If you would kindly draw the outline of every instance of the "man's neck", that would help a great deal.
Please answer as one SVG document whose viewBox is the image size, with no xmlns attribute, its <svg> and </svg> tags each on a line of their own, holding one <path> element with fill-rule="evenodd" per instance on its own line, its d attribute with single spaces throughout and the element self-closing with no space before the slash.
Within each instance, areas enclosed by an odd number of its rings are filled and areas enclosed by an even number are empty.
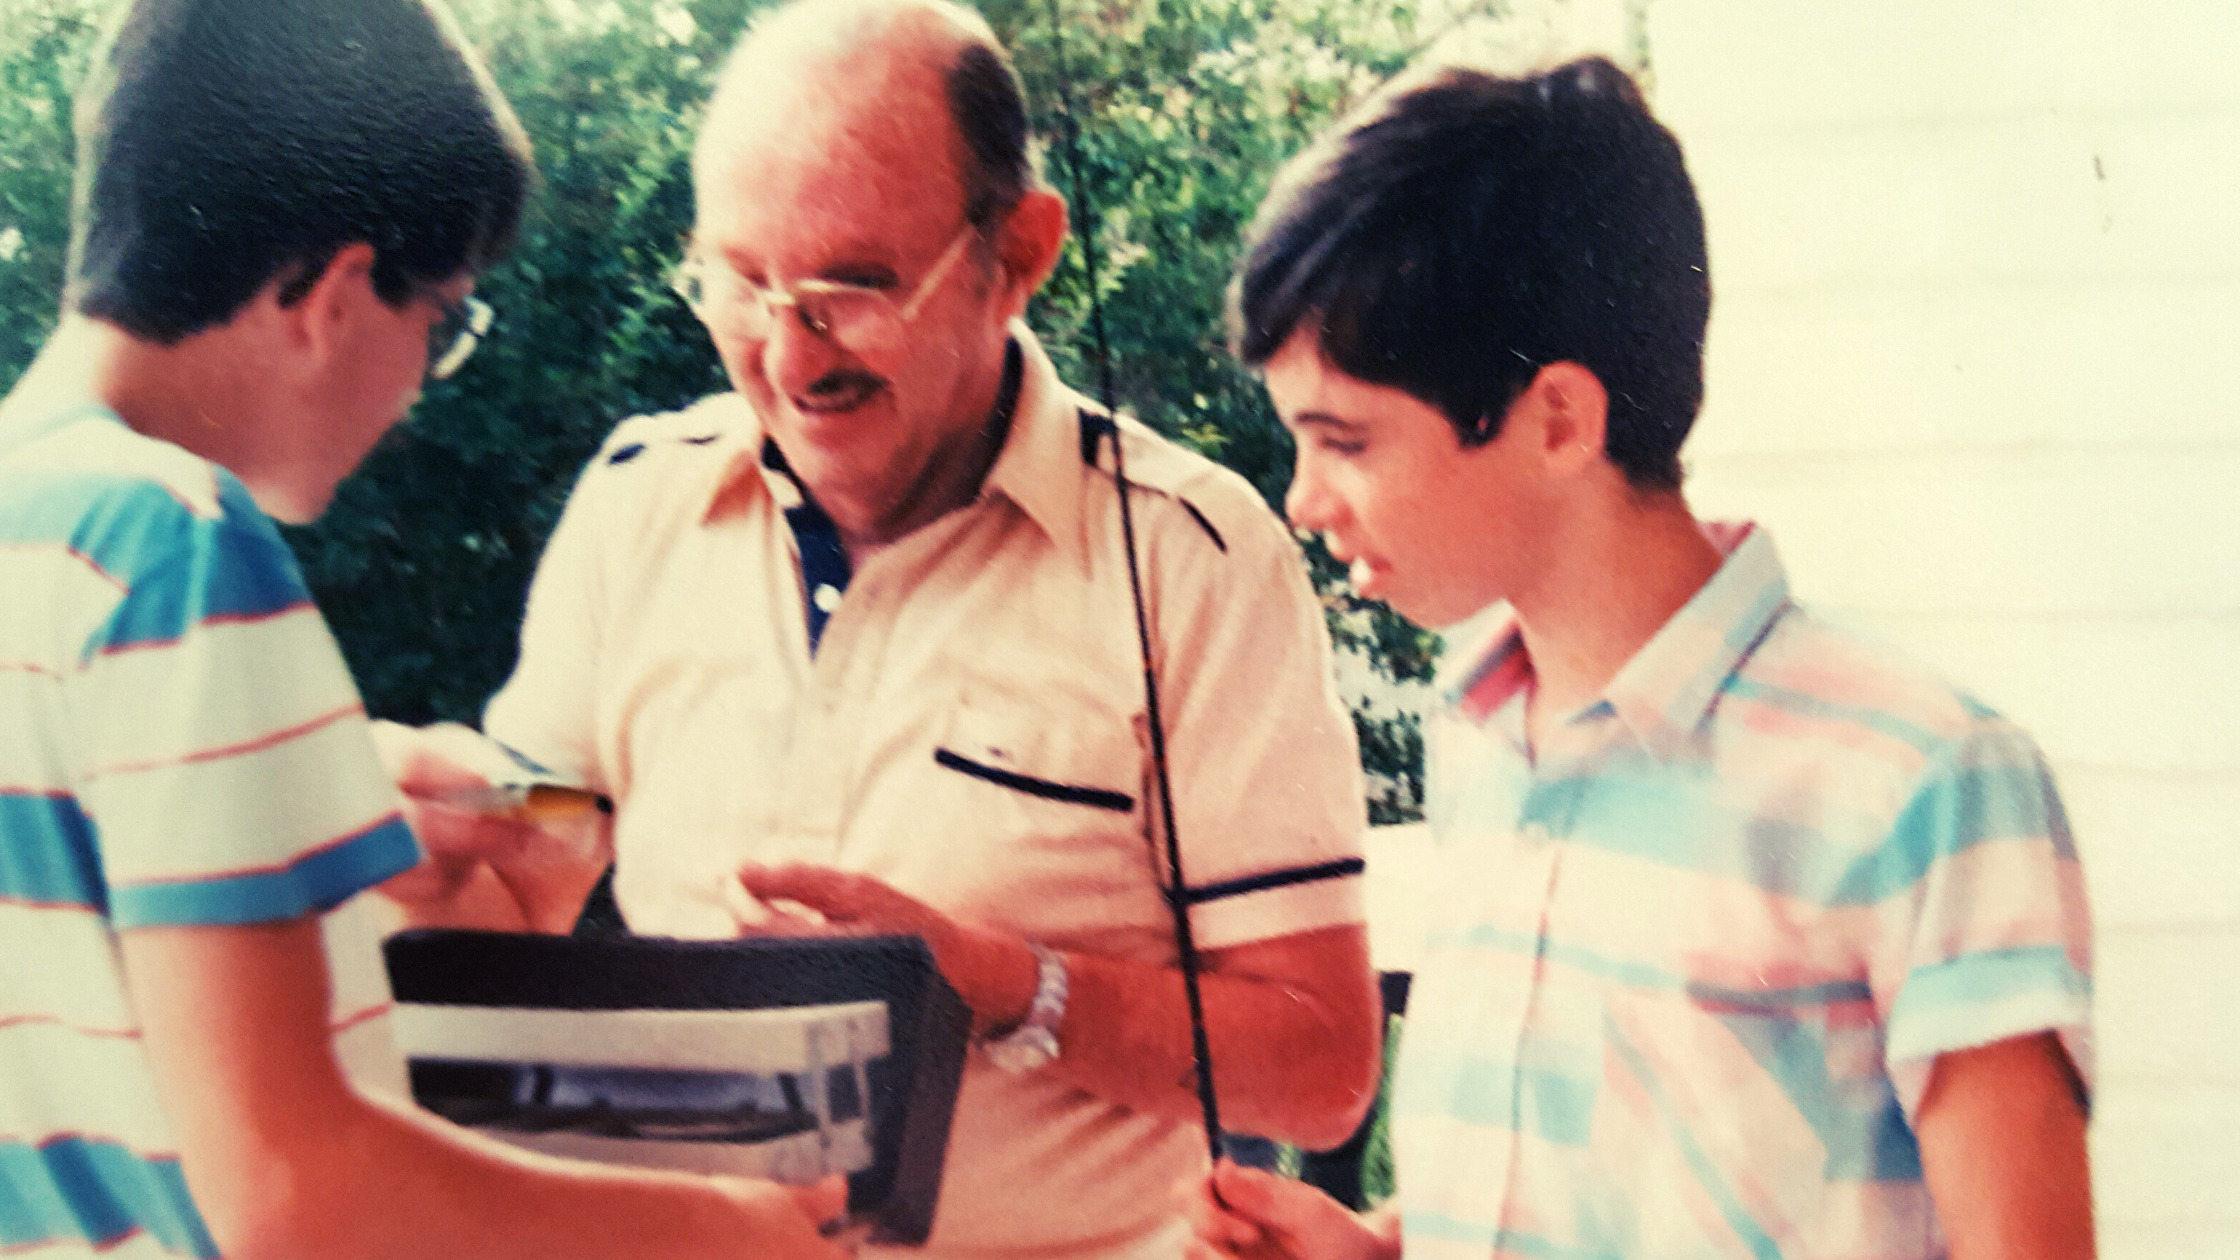
<svg viewBox="0 0 2240 1260">
<path fill-rule="evenodd" d="M 986 389 L 974 392 L 973 410 L 984 418 L 981 424 L 961 432 L 937 450 L 904 492 L 882 510 L 850 512 L 846 504 L 820 503 L 833 519 L 852 568 L 859 568 L 879 550 L 976 499 L 1010 432 L 1022 375 L 1021 350 L 1007 342 L 1002 365 Z"/>
<path fill-rule="evenodd" d="M 1631 494 L 1609 511 L 1567 523 L 1547 570 L 1548 579 L 1513 600 L 1535 677 L 1527 708 L 1527 725 L 1534 748 L 1562 720 L 1599 697 L 1618 673 L 1715 574 L 1725 559 L 1691 515 L 1679 493 Z"/>
</svg>

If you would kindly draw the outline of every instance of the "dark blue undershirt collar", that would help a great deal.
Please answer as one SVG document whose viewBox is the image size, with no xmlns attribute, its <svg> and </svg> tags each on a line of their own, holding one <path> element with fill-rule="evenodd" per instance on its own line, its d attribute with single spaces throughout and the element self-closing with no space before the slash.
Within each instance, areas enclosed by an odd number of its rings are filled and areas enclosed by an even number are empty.
<svg viewBox="0 0 2240 1260">
<path fill-rule="evenodd" d="M 800 494 L 801 503 L 784 511 L 799 557 L 809 651 L 814 657 L 831 614 L 838 608 L 852 577 L 852 570 L 835 523 L 790 468 L 775 441 L 765 437 L 761 452 L 761 464 L 791 479 Z M 1015 341 L 1007 346 L 1003 380 L 989 418 L 999 450 L 1007 437 L 1023 378 L 1023 354 Z"/>
</svg>

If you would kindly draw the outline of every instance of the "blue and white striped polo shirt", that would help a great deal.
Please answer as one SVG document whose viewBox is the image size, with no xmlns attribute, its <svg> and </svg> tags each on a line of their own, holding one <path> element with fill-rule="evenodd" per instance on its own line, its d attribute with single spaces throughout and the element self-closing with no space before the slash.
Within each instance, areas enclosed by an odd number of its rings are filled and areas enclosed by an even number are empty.
<svg viewBox="0 0 2240 1260">
<path fill-rule="evenodd" d="M 1729 555 L 1719 572 L 1621 671 L 1601 696 L 1528 752 L 1522 720 L 1531 666 L 1513 622 L 1465 671 L 1430 731 L 1429 800 L 1440 874 L 1394 1093 L 1395 1150 L 1407 1256 L 1606 1260 L 1928 1260 L 1945 1252 L 1911 1126 L 1935 1056 L 2016 1036 L 2057 1032 L 2084 1081 L 2091 1081 L 2089 920 L 2080 870 L 2060 803 L 2038 750 L 2020 730 L 1892 653 L 1820 623 L 1793 605 L 1771 540 L 1760 531 L 1712 530 Z"/>
<path fill-rule="evenodd" d="M 359 698 L 285 544 L 234 477 L 181 449 L 136 434 L 104 408 L 90 406 L 0 426 L 0 1217 L 0 1256 L 212 1256 L 216 1252 L 182 1179 L 172 1131 L 159 1108 L 115 948 L 115 932 L 151 925 L 230 925 L 289 919 L 326 910 L 417 860 L 417 848 L 370 746 Z M 337 1029 L 379 1014 L 386 996 L 350 967 L 337 967 Z"/>
</svg>

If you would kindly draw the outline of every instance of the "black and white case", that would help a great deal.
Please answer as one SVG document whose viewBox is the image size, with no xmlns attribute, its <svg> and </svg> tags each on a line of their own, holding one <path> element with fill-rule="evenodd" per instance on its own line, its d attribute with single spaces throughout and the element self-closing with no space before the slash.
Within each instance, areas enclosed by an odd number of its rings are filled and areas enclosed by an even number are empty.
<svg viewBox="0 0 2240 1260">
<path fill-rule="evenodd" d="M 560 936 L 425 930 L 394 935 L 384 946 L 396 1007 L 393 1025 L 418 1104 L 447 1119 L 528 1149 L 619 1164 L 764 1177 L 796 1183 L 847 1173 L 850 1218 L 870 1226 L 871 1242 L 922 1244 L 931 1228 L 953 1107 L 969 1038 L 969 1014 L 917 937 L 691 940 L 625 936 Z"/>
</svg>

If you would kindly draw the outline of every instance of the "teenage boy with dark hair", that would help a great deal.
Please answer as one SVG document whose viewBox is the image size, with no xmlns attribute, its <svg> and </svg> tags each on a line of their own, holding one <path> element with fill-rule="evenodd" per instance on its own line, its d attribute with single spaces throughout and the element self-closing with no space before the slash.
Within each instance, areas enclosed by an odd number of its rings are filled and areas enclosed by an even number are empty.
<svg viewBox="0 0 2240 1260">
<path fill-rule="evenodd" d="M 1257 221 L 1235 293 L 1236 339 L 1299 444 L 1289 515 L 1326 538 L 1360 590 L 1429 625 L 1452 624 L 1505 600 L 1489 639 L 1453 653 L 1446 707 L 1432 720 L 1429 810 L 1442 865 L 1393 1097 L 1396 1206 L 1364 1219 L 1305 1188 L 1225 1165 L 1192 1195 L 1200 1255 L 1540 1257 L 2083 1257 L 2093 1252 L 2084 1130 L 2091 1067 L 2088 918 L 2077 860 L 2050 776 L 2024 733 L 1894 654 L 1820 622 L 1792 603 L 1770 537 L 1754 527 L 1698 524 L 1681 496 L 1678 451 L 1698 409 L 1709 290 L 1701 215 L 1677 145 L 1616 66 L 1590 59 L 1524 80 L 1450 69 L 1383 98 L 1288 168 Z"/>
<path fill-rule="evenodd" d="M 354 1091 L 333 1044 L 381 999 L 339 993 L 364 980 L 338 954 L 331 983 L 321 913 L 419 861 L 342 663 L 270 518 L 303 522 L 418 394 L 424 375 L 447 375 L 489 322 L 468 291 L 513 235 L 532 173 L 520 126 L 434 0 L 141 0 L 121 14 L 98 49 L 80 103 L 70 276 L 61 325 L 0 409 L 0 836 L 0 1252 L 50 1256 L 411 1257 L 830 1255 L 809 1214 L 838 1212 L 837 1185 L 798 1195 L 764 1184 L 616 1171 L 525 1157 Z"/>
</svg>

